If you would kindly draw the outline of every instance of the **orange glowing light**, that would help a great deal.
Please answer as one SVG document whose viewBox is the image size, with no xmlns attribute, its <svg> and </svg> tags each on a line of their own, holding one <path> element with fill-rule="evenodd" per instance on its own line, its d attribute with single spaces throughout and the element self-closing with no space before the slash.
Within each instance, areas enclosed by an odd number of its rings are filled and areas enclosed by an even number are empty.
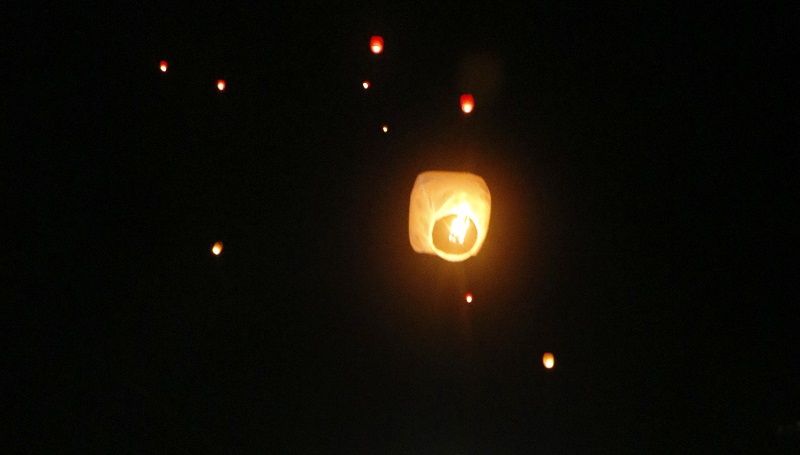
<svg viewBox="0 0 800 455">
<path fill-rule="evenodd" d="M 160 63 L 160 69 L 162 72 L 166 72 L 168 67 L 167 61 L 163 60 Z"/>
<path fill-rule="evenodd" d="M 479 176 L 464 172 L 438 171 L 427 171 L 418 175 L 411 193 L 409 207 L 409 239 L 414 252 L 426 254 L 434 254 L 450 262 L 460 262 L 478 254 L 486 237 L 489 226 L 491 207 L 491 196 L 485 181 Z"/>
<path fill-rule="evenodd" d="M 385 125 L 382 127 L 382 131 L 385 133 L 389 132 L 388 131 L 388 127 L 389 126 Z"/>
<path fill-rule="evenodd" d="M 473 299 L 473 295 L 471 293 L 467 293 L 465 297 L 466 302 L 468 303 L 472 303 Z"/>
<path fill-rule="evenodd" d="M 221 242 L 216 242 L 212 247 L 212 252 L 215 256 L 219 256 L 221 254 L 223 247 L 223 243 Z"/>
<path fill-rule="evenodd" d="M 554 366 L 554 357 L 552 353 L 548 352 L 545 352 L 542 358 L 543 365 L 548 369 L 552 369 Z"/>
<path fill-rule="evenodd" d="M 381 36 L 372 36 L 370 40 L 370 47 L 373 53 L 376 54 L 380 54 L 383 50 L 384 42 Z"/>
<path fill-rule="evenodd" d="M 362 84 L 362 85 L 364 89 L 368 89 L 370 86 L 370 82 L 368 81 L 364 81 Z"/>
<path fill-rule="evenodd" d="M 465 94 L 460 97 L 460 102 L 463 113 L 471 113 L 474 108 L 474 97 L 470 94 Z"/>
<path fill-rule="evenodd" d="M 217 81 L 217 87 L 219 91 L 224 91 L 226 87 L 226 83 L 225 80 L 221 79 Z"/>
</svg>

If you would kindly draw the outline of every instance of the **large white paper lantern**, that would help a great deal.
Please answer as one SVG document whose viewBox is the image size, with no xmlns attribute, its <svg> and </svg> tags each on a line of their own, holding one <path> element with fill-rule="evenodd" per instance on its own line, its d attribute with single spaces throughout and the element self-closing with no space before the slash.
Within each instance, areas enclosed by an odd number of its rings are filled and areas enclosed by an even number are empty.
<svg viewBox="0 0 800 455">
<path fill-rule="evenodd" d="M 435 254 L 448 261 L 455 262 L 463 261 L 479 252 L 487 235 L 490 217 L 491 199 L 489 190 L 484 180 L 478 176 L 467 172 L 427 171 L 418 175 L 411 193 L 409 213 L 409 237 L 412 248 L 418 253 Z"/>
</svg>

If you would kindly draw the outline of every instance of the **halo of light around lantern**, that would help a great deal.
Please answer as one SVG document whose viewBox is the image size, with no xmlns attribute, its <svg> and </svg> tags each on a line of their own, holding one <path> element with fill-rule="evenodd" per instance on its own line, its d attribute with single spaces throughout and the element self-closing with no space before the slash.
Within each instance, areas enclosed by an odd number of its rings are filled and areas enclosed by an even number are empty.
<svg viewBox="0 0 800 455">
<path fill-rule="evenodd" d="M 411 245 L 416 253 L 435 254 L 448 261 L 455 262 L 463 261 L 479 252 L 486 237 L 489 225 L 491 202 L 490 192 L 484 180 L 478 176 L 467 172 L 427 171 L 418 175 L 411 193 L 409 213 L 409 237 Z"/>
<path fill-rule="evenodd" d="M 370 40 L 370 47 L 371 51 L 375 54 L 379 54 L 383 51 L 384 42 L 381 36 L 372 36 Z"/>
<path fill-rule="evenodd" d="M 554 365 L 554 357 L 552 353 L 548 352 L 545 352 L 542 358 L 543 365 L 548 369 L 552 369 Z"/>
</svg>

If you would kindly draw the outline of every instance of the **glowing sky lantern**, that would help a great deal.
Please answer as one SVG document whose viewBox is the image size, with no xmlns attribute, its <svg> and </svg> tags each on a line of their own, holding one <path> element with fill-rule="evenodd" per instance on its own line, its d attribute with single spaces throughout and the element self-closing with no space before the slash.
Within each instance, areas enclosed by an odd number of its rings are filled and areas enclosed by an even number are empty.
<svg viewBox="0 0 800 455">
<path fill-rule="evenodd" d="M 362 84 L 362 85 L 364 89 L 368 89 L 370 86 L 370 82 L 365 80 Z"/>
<path fill-rule="evenodd" d="M 467 303 L 472 303 L 473 299 L 473 295 L 470 293 L 468 293 L 465 295 L 465 299 Z"/>
<path fill-rule="evenodd" d="M 219 256 L 221 254 L 223 247 L 223 243 L 218 241 L 219 242 L 214 243 L 211 250 L 212 252 L 215 256 Z"/>
<path fill-rule="evenodd" d="M 409 221 L 409 238 L 412 247 L 416 253 L 435 254 L 448 261 L 455 262 L 463 261 L 479 252 L 486 237 L 489 225 L 491 202 L 490 192 L 484 180 L 478 176 L 467 172 L 427 171 L 418 175 L 410 196 Z"/>
<path fill-rule="evenodd" d="M 219 91 L 224 91 L 226 87 L 226 83 L 225 80 L 221 79 L 217 81 L 217 87 Z"/>
<path fill-rule="evenodd" d="M 552 353 L 548 352 L 545 352 L 542 358 L 542 362 L 546 369 L 552 369 L 554 365 L 554 357 Z"/>
<path fill-rule="evenodd" d="M 160 69 L 162 72 L 166 72 L 168 67 L 167 61 L 163 60 L 161 61 L 160 62 Z"/>
<path fill-rule="evenodd" d="M 387 125 L 383 125 L 382 127 L 382 131 L 385 133 L 389 132 L 388 131 L 388 127 Z"/>
<path fill-rule="evenodd" d="M 372 36 L 370 40 L 370 47 L 371 51 L 375 54 L 379 54 L 383 51 L 384 43 L 384 42 L 381 36 Z"/>
<path fill-rule="evenodd" d="M 470 94 L 465 94 L 460 97 L 460 102 L 462 111 L 467 114 L 471 113 L 474 108 L 474 97 Z"/>
</svg>

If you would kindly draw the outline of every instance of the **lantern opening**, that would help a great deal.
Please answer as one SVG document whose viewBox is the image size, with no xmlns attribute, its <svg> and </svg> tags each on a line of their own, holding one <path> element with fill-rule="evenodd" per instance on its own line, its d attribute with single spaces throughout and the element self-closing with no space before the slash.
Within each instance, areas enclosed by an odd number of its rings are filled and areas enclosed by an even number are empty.
<svg viewBox="0 0 800 455">
<path fill-rule="evenodd" d="M 473 220 L 466 215 L 460 214 L 453 214 L 438 219 L 433 225 L 432 236 L 432 240 L 434 248 L 445 253 L 459 255 L 471 251 L 478 237 L 478 232 Z"/>
</svg>

